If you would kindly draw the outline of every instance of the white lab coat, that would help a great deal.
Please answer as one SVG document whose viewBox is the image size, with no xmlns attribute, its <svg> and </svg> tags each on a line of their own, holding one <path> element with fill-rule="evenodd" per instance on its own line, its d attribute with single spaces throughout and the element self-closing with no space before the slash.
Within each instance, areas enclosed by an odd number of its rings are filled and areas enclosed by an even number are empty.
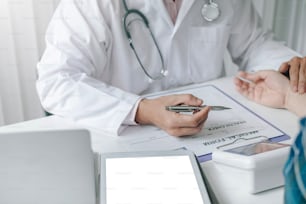
<svg viewBox="0 0 306 204">
<path fill-rule="evenodd" d="M 206 22 L 201 15 L 201 9 L 206 0 L 183 0 L 175 26 L 172 22 L 162 0 L 127 0 L 128 7 L 137 9 L 145 14 L 162 53 L 168 73 L 165 78 L 151 83 L 141 69 L 129 45 L 123 30 L 122 17 L 125 13 L 121 0 L 62 0 L 51 21 L 46 34 L 47 49 L 38 65 L 38 75 L 37 88 L 43 107 L 51 113 L 76 120 L 87 126 L 117 133 L 123 122 L 130 113 L 139 97 L 139 95 L 194 83 L 204 82 L 224 75 L 223 61 L 224 51 L 228 49 L 234 61 L 243 70 L 255 70 L 268 68 L 277 69 L 281 63 L 298 54 L 271 39 L 271 35 L 263 33 L 260 27 L 260 20 L 252 5 L 250 0 L 216 0 L 221 10 L 221 15 L 219 19 L 213 22 Z M 141 50 L 140 54 L 145 61 L 157 62 L 160 58 L 151 46 Z M 148 40 L 145 31 L 141 30 L 142 26 L 136 26 L 133 38 L 135 42 L 144 45 Z"/>
</svg>

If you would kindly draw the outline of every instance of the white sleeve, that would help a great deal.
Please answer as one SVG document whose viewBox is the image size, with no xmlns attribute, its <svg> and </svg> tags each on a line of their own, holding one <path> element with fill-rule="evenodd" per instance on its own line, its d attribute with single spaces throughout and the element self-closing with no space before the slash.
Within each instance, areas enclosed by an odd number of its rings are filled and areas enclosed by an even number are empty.
<svg viewBox="0 0 306 204">
<path fill-rule="evenodd" d="M 107 50 L 111 45 L 111 36 L 102 15 L 98 11 L 98 6 L 95 1 L 89 0 L 85 1 L 69 0 L 61 1 L 61 2 L 52 19 L 48 28 L 46 36 L 47 47 L 41 60 L 38 64 L 38 72 L 37 89 L 42 104 L 46 111 L 63 117 L 70 118 L 87 126 L 118 134 L 120 127 L 125 119 L 134 107 L 140 96 L 123 91 L 96 78 L 102 75 L 108 61 L 108 55 Z"/>
<path fill-rule="evenodd" d="M 261 24 L 261 20 L 252 3 L 250 0 L 236 0 L 233 6 L 234 10 L 234 15 L 232 28 L 228 48 L 233 60 L 239 67 L 239 69 L 248 71 L 253 70 L 272 69 L 277 70 L 283 62 L 290 60 L 293 56 L 300 56 L 298 53 L 292 50 L 287 47 L 283 43 L 273 40 L 273 36 L 271 32 L 264 32 Z"/>
<path fill-rule="evenodd" d="M 143 98 L 139 98 L 137 102 L 135 104 L 133 108 L 129 114 L 127 116 L 123 122 L 124 125 L 138 125 L 135 120 L 138 107 L 140 102 Z"/>
</svg>

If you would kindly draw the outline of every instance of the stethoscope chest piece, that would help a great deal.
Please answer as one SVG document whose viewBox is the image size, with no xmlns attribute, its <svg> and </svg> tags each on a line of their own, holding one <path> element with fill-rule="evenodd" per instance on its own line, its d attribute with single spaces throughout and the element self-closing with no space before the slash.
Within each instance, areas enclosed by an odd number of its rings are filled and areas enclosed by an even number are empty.
<svg viewBox="0 0 306 204">
<path fill-rule="evenodd" d="M 220 11 L 219 6 L 218 8 L 218 4 L 215 3 L 211 0 L 210 1 L 210 2 L 203 5 L 201 12 L 202 16 L 205 20 L 210 22 L 215 20 L 219 17 L 221 12 Z"/>
</svg>

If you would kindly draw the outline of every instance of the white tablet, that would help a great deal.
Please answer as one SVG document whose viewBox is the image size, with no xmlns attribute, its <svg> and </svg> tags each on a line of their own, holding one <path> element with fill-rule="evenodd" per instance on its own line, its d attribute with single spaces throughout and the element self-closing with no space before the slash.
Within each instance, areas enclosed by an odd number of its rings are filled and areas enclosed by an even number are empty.
<svg viewBox="0 0 306 204">
<path fill-rule="evenodd" d="M 130 203 L 137 204 L 156 203 L 175 204 L 179 203 L 200 204 L 211 204 L 210 199 L 203 179 L 201 170 L 194 154 L 188 151 L 182 150 L 177 151 L 155 152 L 114 153 L 106 154 L 101 154 L 100 203 L 107 204 Z"/>
</svg>

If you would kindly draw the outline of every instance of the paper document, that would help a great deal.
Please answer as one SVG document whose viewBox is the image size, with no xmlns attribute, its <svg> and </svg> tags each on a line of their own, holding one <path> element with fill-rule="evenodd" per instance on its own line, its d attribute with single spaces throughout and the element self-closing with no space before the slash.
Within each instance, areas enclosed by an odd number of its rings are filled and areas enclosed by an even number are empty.
<svg viewBox="0 0 306 204">
<path fill-rule="evenodd" d="M 192 94 L 204 100 L 206 105 L 226 106 L 232 108 L 228 110 L 218 111 L 210 111 L 207 121 L 206 121 L 203 129 L 198 135 L 183 137 L 175 137 L 168 135 L 165 131 L 153 126 L 131 126 L 124 130 L 119 141 L 129 145 L 127 146 L 133 151 L 162 150 L 185 148 L 191 150 L 198 156 L 206 155 L 210 153 L 219 146 L 232 142 L 239 138 L 249 138 L 261 136 L 272 138 L 283 136 L 287 139 L 289 138 L 280 130 L 254 113 L 214 86 L 210 85 L 199 86 L 192 88 L 179 89 L 174 92 L 163 92 L 160 94 L 150 95 L 151 98 L 163 95 L 186 93 Z"/>
</svg>

